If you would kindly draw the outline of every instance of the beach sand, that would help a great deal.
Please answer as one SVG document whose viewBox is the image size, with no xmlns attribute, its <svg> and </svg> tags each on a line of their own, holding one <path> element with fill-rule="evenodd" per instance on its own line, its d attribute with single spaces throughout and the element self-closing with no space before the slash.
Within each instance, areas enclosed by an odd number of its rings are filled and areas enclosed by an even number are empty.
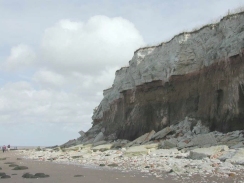
<svg viewBox="0 0 244 183">
<path fill-rule="evenodd" d="M 159 183 L 190 182 L 235 182 L 233 181 L 239 182 L 236 176 L 234 180 L 233 178 L 220 179 L 216 177 L 202 177 L 198 176 L 192 177 L 181 177 L 165 175 L 166 176 L 162 175 L 162 177 L 158 178 L 154 176 L 144 173 L 129 171 L 131 172 L 123 172 L 110 168 L 96 167 L 85 167 L 80 165 L 66 164 L 59 164 L 52 162 L 36 161 L 20 158 L 19 154 L 15 151 L 13 151 L 4 153 L 0 152 L 0 158 L 6 158 L 6 160 L 0 160 L 0 166 L 2 169 L 0 172 L 3 172 L 12 177 L 5 179 L 0 179 L 0 182 L 7 183 L 33 183 L 37 182 L 48 183 L 74 183 L 78 182 L 91 183 L 140 183 Z M 39 173 L 43 173 L 48 175 L 51 177 L 41 178 L 23 178 L 22 175 L 27 172 L 31 174 Z M 29 167 L 25 170 L 11 170 L 15 167 L 9 167 L 8 161 L 14 164 Z M 76 175 L 81 175 L 78 177 L 73 177 Z"/>
</svg>

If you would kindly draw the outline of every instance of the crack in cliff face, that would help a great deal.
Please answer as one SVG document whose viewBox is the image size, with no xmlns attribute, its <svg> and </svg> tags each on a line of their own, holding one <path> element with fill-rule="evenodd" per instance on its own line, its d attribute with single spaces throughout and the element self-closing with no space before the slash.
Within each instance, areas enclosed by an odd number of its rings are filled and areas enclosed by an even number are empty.
<svg viewBox="0 0 244 183">
<path fill-rule="evenodd" d="M 156 47 L 144 48 L 136 51 L 134 56 L 129 63 L 129 67 L 121 68 L 116 74 L 113 86 L 109 89 L 104 91 L 104 98 L 96 110 L 94 110 L 93 120 L 94 126 L 102 121 L 105 128 L 105 135 L 115 134 L 119 138 L 125 138 L 131 140 L 143 134 L 152 130 L 158 131 L 164 127 L 178 122 L 188 116 L 201 120 L 213 130 L 228 131 L 244 128 L 244 124 L 242 121 L 244 118 L 244 103 L 243 84 L 244 78 L 243 74 L 244 68 L 243 62 L 244 34 L 244 12 L 236 15 L 225 18 L 217 24 L 210 26 L 206 26 L 198 31 L 193 33 L 181 34 L 173 38 L 170 42 L 164 43 Z"/>
</svg>

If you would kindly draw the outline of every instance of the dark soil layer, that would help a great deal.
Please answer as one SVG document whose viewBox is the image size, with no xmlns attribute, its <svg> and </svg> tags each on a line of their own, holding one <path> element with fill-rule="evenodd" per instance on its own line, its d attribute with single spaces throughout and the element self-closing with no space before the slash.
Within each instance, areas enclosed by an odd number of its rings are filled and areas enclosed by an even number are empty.
<svg viewBox="0 0 244 183">
<path fill-rule="evenodd" d="M 110 104 L 110 110 L 105 111 L 102 119 L 94 121 L 94 125 L 102 122 L 102 127 L 106 127 L 105 135 L 108 136 L 116 132 L 116 138 L 132 140 L 152 130 L 158 131 L 167 126 L 169 126 L 185 119 L 186 116 L 202 121 L 203 124 L 209 126 L 211 130 L 215 130 L 225 132 L 244 129 L 244 85 L 242 84 L 244 80 L 244 50 L 240 54 L 219 61 L 207 67 L 202 68 L 201 70 L 183 75 L 172 75 L 167 83 L 159 80 L 141 85 L 132 90 L 126 90 L 121 93 L 122 97 Z"/>
</svg>

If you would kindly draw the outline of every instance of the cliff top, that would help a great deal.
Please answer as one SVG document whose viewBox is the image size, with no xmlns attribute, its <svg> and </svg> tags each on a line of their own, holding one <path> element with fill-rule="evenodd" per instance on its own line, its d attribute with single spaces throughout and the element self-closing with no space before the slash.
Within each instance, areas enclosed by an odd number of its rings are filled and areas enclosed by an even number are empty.
<svg viewBox="0 0 244 183">
<path fill-rule="evenodd" d="M 163 42 L 157 45 L 153 46 L 147 46 L 139 48 L 138 49 L 134 51 L 134 55 L 135 54 L 139 51 L 144 49 L 153 48 L 159 47 L 165 44 L 169 43 L 176 38 L 182 35 L 189 34 L 193 34 L 197 33 L 206 28 L 211 28 L 217 26 L 221 21 L 226 20 L 238 15 L 244 14 L 244 7 L 242 7 L 238 10 L 236 10 L 237 12 L 232 13 L 228 12 L 228 14 L 220 19 L 217 23 L 213 23 L 205 25 L 197 29 L 193 29 L 193 31 L 186 32 L 182 32 L 172 37 L 169 41 Z"/>
</svg>

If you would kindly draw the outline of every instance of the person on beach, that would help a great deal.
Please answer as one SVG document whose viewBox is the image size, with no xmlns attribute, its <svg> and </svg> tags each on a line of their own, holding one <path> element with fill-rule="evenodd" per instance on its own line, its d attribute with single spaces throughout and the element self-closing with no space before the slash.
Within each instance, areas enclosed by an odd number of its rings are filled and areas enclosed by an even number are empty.
<svg viewBox="0 0 244 183">
<path fill-rule="evenodd" d="M 7 147 L 8 153 L 10 150 L 10 145 L 8 145 Z"/>
<path fill-rule="evenodd" d="M 5 144 L 2 148 L 3 154 L 5 152 L 6 148 Z"/>
</svg>

